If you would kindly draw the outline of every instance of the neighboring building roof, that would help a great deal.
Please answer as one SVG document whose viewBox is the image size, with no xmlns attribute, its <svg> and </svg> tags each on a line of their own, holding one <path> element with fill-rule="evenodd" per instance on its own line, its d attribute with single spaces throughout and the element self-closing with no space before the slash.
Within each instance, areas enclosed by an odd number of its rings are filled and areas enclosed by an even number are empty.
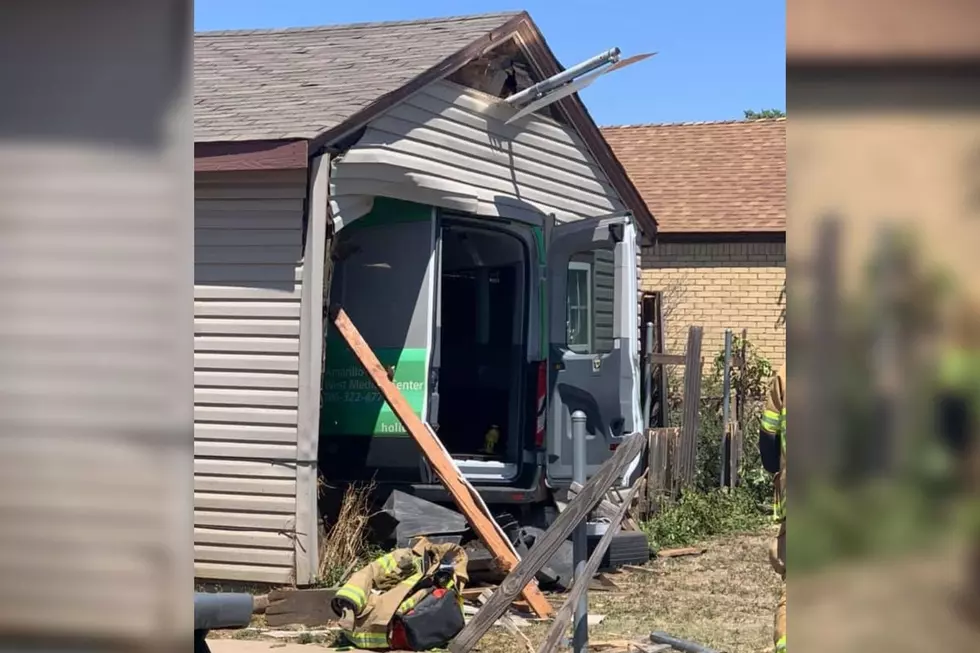
<svg viewBox="0 0 980 653">
<path fill-rule="evenodd" d="M 290 139 L 311 139 L 338 125 L 386 95 L 400 89 L 419 76 L 519 16 L 518 12 L 408 21 L 353 24 L 308 28 L 198 32 L 194 40 L 194 133 L 196 142 Z"/>
<path fill-rule="evenodd" d="M 969 0 L 796 0 L 787 4 L 787 28 L 786 35 L 787 59 L 792 63 L 865 63 L 961 61 L 980 61 L 980 2 Z"/>
<path fill-rule="evenodd" d="M 656 219 L 659 233 L 693 233 L 786 232 L 786 120 L 774 119 L 603 127 L 602 133 Z"/>
</svg>

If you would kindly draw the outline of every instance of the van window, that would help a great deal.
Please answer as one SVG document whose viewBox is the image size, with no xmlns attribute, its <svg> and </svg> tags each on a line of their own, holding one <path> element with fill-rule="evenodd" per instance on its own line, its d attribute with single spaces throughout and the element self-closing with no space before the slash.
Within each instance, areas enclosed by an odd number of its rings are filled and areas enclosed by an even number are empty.
<svg viewBox="0 0 980 653">
<path fill-rule="evenodd" d="M 612 251 L 596 250 L 591 252 L 576 255 L 569 261 L 567 273 L 567 298 L 566 306 L 567 336 L 566 343 L 570 350 L 584 354 L 604 354 L 613 350 L 614 255 Z"/>
<path fill-rule="evenodd" d="M 592 309 L 591 300 L 591 292 L 592 272 L 590 263 L 583 261 L 570 261 L 568 269 L 567 294 L 567 344 L 569 348 L 580 353 L 590 353 L 592 349 L 591 334 Z"/>
</svg>

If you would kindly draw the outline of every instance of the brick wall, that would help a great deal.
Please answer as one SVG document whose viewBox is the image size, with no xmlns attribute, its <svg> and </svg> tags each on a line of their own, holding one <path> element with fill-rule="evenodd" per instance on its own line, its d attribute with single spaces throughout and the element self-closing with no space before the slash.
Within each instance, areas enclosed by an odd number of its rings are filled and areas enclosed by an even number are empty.
<svg viewBox="0 0 980 653">
<path fill-rule="evenodd" d="M 643 249 L 641 286 L 643 291 L 663 291 L 668 353 L 683 353 L 689 325 L 698 324 L 704 327 L 703 355 L 708 361 L 724 348 L 724 330 L 729 327 L 738 335 L 744 327 L 748 330 L 748 340 L 777 367 L 785 361 L 785 330 L 780 320 L 781 311 L 780 296 L 785 279 L 785 244 L 766 242 L 661 242 Z"/>
</svg>

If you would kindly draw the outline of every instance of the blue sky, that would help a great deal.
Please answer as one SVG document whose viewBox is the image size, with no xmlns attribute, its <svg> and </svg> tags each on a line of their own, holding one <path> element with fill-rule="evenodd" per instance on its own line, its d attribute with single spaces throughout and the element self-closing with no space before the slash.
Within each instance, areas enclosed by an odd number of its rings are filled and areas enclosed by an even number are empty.
<svg viewBox="0 0 980 653">
<path fill-rule="evenodd" d="M 785 2 L 772 0 L 744 3 L 727 0 L 518 0 L 511 2 L 496 0 L 196 0 L 195 27 L 199 30 L 305 26 L 468 14 L 527 9 L 564 66 L 572 65 L 612 47 L 620 47 L 624 56 L 651 51 L 659 53 L 654 57 L 603 77 L 581 94 L 596 121 L 602 125 L 739 119 L 744 109 L 785 108 Z"/>
</svg>

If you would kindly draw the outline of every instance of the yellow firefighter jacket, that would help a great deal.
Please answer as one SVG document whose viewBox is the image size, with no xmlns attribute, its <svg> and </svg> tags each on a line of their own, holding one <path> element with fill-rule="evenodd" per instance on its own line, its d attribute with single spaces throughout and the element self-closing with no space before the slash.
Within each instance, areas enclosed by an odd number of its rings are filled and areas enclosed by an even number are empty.
<svg viewBox="0 0 980 653">
<path fill-rule="evenodd" d="M 456 544 L 433 544 L 423 537 L 410 548 L 400 548 L 382 556 L 353 574 L 336 594 L 336 598 L 345 599 L 355 606 L 354 615 L 345 615 L 340 624 L 347 639 L 358 648 L 373 650 L 387 650 L 389 646 L 389 627 L 394 615 L 407 613 L 428 593 L 429 589 L 413 590 L 422 580 L 433 575 L 443 559 L 447 557 L 453 561 L 455 575 L 449 586 L 460 592 L 468 581 L 466 552 Z"/>
<path fill-rule="evenodd" d="M 776 376 L 771 379 L 762 420 L 762 429 L 768 433 L 777 437 L 780 448 L 780 468 L 776 482 L 776 494 L 774 502 L 774 518 L 781 523 L 785 521 L 786 513 L 786 472 L 787 468 L 786 453 L 786 430 L 785 369 L 780 369 Z"/>
</svg>

